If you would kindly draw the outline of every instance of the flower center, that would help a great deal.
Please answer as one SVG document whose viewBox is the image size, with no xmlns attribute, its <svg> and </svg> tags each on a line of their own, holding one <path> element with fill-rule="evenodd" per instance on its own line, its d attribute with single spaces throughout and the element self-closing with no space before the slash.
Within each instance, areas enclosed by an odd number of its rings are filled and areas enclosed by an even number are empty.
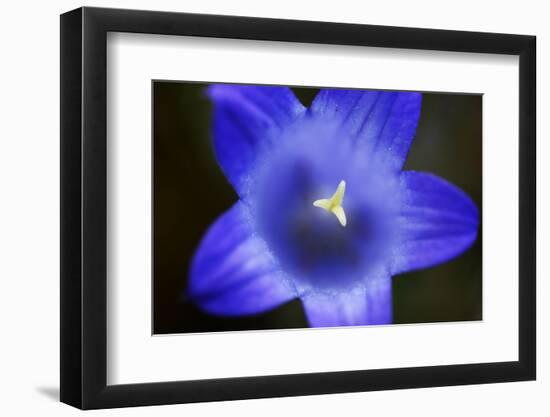
<svg viewBox="0 0 550 417">
<path fill-rule="evenodd" d="M 277 151 L 258 161 L 257 171 L 250 181 L 252 192 L 248 198 L 257 233 L 264 240 L 283 270 L 290 276 L 298 288 L 305 290 L 314 288 L 328 290 L 354 286 L 361 282 L 377 264 L 379 253 L 386 249 L 386 196 L 392 196 L 387 187 L 380 193 L 378 173 L 370 169 L 363 152 L 353 152 L 336 136 L 328 135 L 321 131 L 312 133 L 308 130 L 307 136 L 300 136 L 299 132 L 294 136 L 280 139 L 281 144 Z M 383 183 L 388 184 L 385 177 Z"/>
<path fill-rule="evenodd" d="M 365 269 L 371 258 L 369 247 L 371 231 L 371 217 L 366 207 L 358 200 L 356 188 L 351 185 L 359 182 L 353 178 L 348 182 L 348 172 L 342 169 L 336 174 L 336 169 L 328 171 L 319 168 L 324 164 L 318 164 L 306 158 L 288 158 L 277 160 L 277 176 L 270 170 L 258 178 L 257 192 L 253 204 L 258 233 L 264 238 L 285 271 L 290 274 L 300 288 L 329 288 L 349 286 L 361 279 L 365 274 Z"/>
<path fill-rule="evenodd" d="M 328 199 L 321 199 L 313 201 L 313 206 L 321 208 L 335 215 L 342 227 L 345 227 L 347 223 L 346 215 L 344 209 L 342 205 L 346 186 L 345 180 L 341 180 L 334 194 Z"/>
</svg>

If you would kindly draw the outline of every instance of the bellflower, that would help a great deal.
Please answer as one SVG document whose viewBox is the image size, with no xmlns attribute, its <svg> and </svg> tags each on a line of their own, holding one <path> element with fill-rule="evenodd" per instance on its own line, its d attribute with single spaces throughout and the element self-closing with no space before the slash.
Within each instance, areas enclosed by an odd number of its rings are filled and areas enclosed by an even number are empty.
<svg viewBox="0 0 550 417">
<path fill-rule="evenodd" d="M 213 138 L 216 157 L 223 172 L 238 194 L 240 200 L 217 219 L 204 236 L 193 258 L 187 295 L 204 311 L 226 317 L 263 313 L 295 298 L 301 299 L 310 327 L 392 323 L 392 276 L 444 263 L 465 251 L 477 238 L 478 210 L 470 198 L 457 187 L 434 175 L 402 169 L 414 136 L 421 110 L 421 93 L 331 89 L 321 90 L 308 109 L 303 106 L 288 87 L 213 85 L 207 90 L 214 107 Z"/>
</svg>

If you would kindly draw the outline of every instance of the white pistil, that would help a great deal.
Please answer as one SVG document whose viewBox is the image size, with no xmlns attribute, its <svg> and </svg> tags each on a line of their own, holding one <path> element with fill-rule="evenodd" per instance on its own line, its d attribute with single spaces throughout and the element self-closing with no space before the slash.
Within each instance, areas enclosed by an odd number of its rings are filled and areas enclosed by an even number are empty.
<svg viewBox="0 0 550 417">
<path fill-rule="evenodd" d="M 346 215 L 342 205 L 346 186 L 345 180 L 341 180 L 333 196 L 328 199 L 320 199 L 313 202 L 313 205 L 334 214 L 342 226 L 345 227 L 347 223 Z"/>
</svg>

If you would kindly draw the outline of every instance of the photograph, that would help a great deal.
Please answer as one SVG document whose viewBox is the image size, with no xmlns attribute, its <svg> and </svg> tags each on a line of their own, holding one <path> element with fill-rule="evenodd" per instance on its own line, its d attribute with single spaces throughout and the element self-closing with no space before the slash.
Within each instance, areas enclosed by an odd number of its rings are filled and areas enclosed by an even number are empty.
<svg viewBox="0 0 550 417">
<path fill-rule="evenodd" d="M 423 324 L 441 322 L 471 322 L 483 320 L 482 265 L 482 94 L 297 86 L 238 84 L 176 80 L 152 80 L 152 240 L 153 334 L 167 334 L 384 325 Z"/>
<path fill-rule="evenodd" d="M 550 82 L 540 82 L 550 70 L 550 26 L 543 2 L 531 0 L 507 4 L 469 0 L 450 5 L 436 0 L 369 2 L 346 0 L 327 2 L 225 0 L 49 2 L 33 0 L 3 3 L 2 128 L 2 249 L 2 389 L 0 416 L 72 417 L 93 409 L 91 417 L 182 417 L 386 417 L 549 416 L 550 362 L 543 357 L 550 346 L 550 287 L 550 223 L 543 214 L 550 211 L 550 144 L 550 123 L 541 114 L 541 100 L 550 108 Z"/>
</svg>

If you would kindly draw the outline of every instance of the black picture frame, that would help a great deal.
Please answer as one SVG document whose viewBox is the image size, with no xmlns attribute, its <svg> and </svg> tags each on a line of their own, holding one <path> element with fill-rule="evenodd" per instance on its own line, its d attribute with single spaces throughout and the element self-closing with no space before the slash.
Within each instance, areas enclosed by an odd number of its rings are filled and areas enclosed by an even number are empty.
<svg viewBox="0 0 550 417">
<path fill-rule="evenodd" d="M 61 370 L 61 401 L 82 409 L 89 409 L 289 396 L 533 380 L 536 376 L 536 55 L 536 38 L 531 36 L 303 21 L 96 8 L 84 7 L 61 15 Z M 335 372 L 119 385 L 107 385 L 107 303 L 106 247 L 107 243 L 106 43 L 107 32 L 121 32 L 312 43 L 516 55 L 519 61 L 519 361 Z"/>
</svg>

